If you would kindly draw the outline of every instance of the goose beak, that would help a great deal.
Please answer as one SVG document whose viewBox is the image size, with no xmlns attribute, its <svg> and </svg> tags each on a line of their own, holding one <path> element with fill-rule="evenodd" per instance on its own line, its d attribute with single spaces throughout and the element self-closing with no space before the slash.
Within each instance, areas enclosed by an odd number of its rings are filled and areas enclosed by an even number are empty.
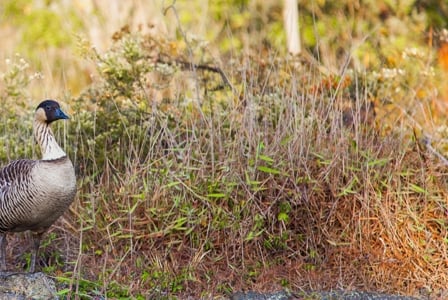
<svg viewBox="0 0 448 300">
<path fill-rule="evenodd" d="M 55 113 L 55 117 L 58 119 L 69 119 L 69 117 L 59 108 L 58 108 Z"/>
</svg>

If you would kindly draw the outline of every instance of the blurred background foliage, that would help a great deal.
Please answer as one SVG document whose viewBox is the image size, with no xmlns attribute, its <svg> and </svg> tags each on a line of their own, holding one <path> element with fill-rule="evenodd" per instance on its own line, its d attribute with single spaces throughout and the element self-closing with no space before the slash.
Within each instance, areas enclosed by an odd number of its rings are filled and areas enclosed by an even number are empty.
<svg viewBox="0 0 448 300">
<path fill-rule="evenodd" d="M 212 64 L 220 68 L 243 56 L 255 58 L 262 70 L 265 56 L 286 57 L 286 37 L 283 29 L 282 2 L 273 0 L 165 1 L 96 1 L 6 0 L 0 3 L 0 31 L 4 37 L 1 55 L 4 61 L 19 56 L 31 66 L 26 72 L 40 74 L 27 81 L 26 92 L 20 98 L 4 96 L 2 101 L 13 101 L 9 107 L 19 104 L 34 103 L 43 96 L 62 98 L 68 102 L 82 93 L 88 86 L 107 73 L 103 67 L 98 68 L 98 64 L 107 65 L 114 57 L 104 58 L 99 62 L 91 57 L 111 49 L 117 40 L 112 37 L 124 27 L 131 32 L 149 36 L 160 43 L 153 43 L 152 59 L 163 55 L 172 60 L 180 59 L 197 64 Z M 432 135 L 442 131 L 439 127 L 444 120 L 448 98 L 448 89 L 443 79 L 448 71 L 448 53 L 444 34 L 448 12 L 447 3 L 442 0 L 369 1 L 352 0 L 334 1 L 299 1 L 299 25 L 304 59 L 319 66 L 320 71 L 328 78 L 323 81 L 351 80 L 346 70 L 365 76 L 365 84 L 374 87 L 370 94 L 381 119 L 387 120 L 386 125 L 393 128 L 399 118 Z M 170 86 L 159 94 L 159 98 L 179 97 Z M 182 88 L 184 96 L 190 98 L 198 91 L 192 85 Z M 171 68 L 159 81 L 171 79 L 176 71 Z M 0 64 L 4 74 L 10 73 L 11 64 Z M 119 76 L 134 76 L 133 71 Z M 26 90 L 22 79 L 21 90 Z M 413 95 L 408 94 L 409 90 L 415 91 Z M 148 105 L 136 100 L 139 105 Z M 395 93 L 391 100 L 390 91 Z M 126 82 L 124 77 L 118 81 Z"/>
<path fill-rule="evenodd" d="M 89 73 L 82 72 L 82 66 L 72 63 L 80 55 L 76 55 L 80 40 L 86 40 L 101 51 L 106 49 L 112 44 L 111 35 L 123 26 L 130 25 L 132 29 L 161 34 L 178 43 L 180 48 L 185 41 L 197 51 L 205 47 L 210 51 L 217 51 L 221 54 L 258 51 L 264 48 L 272 49 L 280 55 L 285 54 L 285 37 L 283 26 L 281 1 L 242 0 L 198 1 L 175 1 L 176 12 L 162 10 L 173 4 L 168 1 L 130 1 L 126 3 L 80 0 L 75 1 L 5 0 L 0 5 L 2 14 L 1 27 L 5 40 L 3 55 L 8 58 L 17 51 L 28 58 L 37 69 L 44 69 L 42 58 L 49 54 L 55 63 L 50 70 L 75 70 L 79 75 L 74 78 L 66 75 L 66 84 L 74 88 L 74 93 L 79 93 L 83 85 L 78 83 L 80 79 L 89 80 Z M 299 1 L 299 21 L 303 47 L 327 67 L 337 71 L 349 55 L 356 70 L 399 66 L 403 50 L 411 48 L 429 49 L 438 44 L 438 32 L 445 28 L 448 11 L 446 2 L 442 0 L 370 1 L 345 0 L 341 1 Z M 71 56 L 70 64 L 64 64 L 67 51 Z M 189 37 L 185 40 L 184 32 Z"/>
<path fill-rule="evenodd" d="M 210 47 L 225 53 L 235 51 L 248 51 L 262 47 L 274 48 L 280 55 L 285 53 L 285 38 L 283 26 L 281 1 L 242 0 L 198 1 L 175 1 L 176 13 L 162 12 L 173 3 L 166 1 L 130 1 L 124 4 L 113 0 L 109 6 L 106 1 L 89 1 L 85 0 L 67 1 L 23 0 L 18 1 L 4 0 L 0 8 L 2 13 L 1 28 L 7 38 L 3 55 L 8 56 L 15 52 L 19 52 L 33 60 L 33 65 L 42 68 L 38 63 L 46 51 L 64 50 L 74 54 L 80 38 L 85 38 L 102 51 L 110 47 L 112 34 L 123 26 L 131 24 L 132 29 L 157 32 L 181 43 L 185 41 L 181 33 L 188 33 L 188 42 L 205 43 Z M 299 1 L 299 20 L 303 46 L 328 67 L 337 68 L 347 55 L 354 53 L 355 66 L 359 68 L 382 67 L 386 64 L 394 65 L 404 49 L 408 48 L 428 46 L 428 39 L 435 37 L 437 32 L 445 28 L 448 11 L 446 2 L 442 0 L 371 1 L 367 0 L 363 1 L 343 0 L 345 1 Z M 428 36 L 433 29 L 433 36 Z"/>
</svg>

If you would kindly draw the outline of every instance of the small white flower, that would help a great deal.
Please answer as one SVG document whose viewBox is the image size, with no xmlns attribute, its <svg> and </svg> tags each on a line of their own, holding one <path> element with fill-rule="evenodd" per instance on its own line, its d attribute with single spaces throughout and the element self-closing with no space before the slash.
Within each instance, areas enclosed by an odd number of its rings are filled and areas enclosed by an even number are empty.
<svg viewBox="0 0 448 300">
<path fill-rule="evenodd" d="M 29 76 L 29 80 L 39 79 L 43 79 L 44 77 L 44 75 L 43 74 L 39 72 L 35 72 L 35 73 Z"/>
<path fill-rule="evenodd" d="M 386 79 L 391 78 L 393 78 L 400 75 L 400 76 L 405 74 L 405 72 L 403 69 L 391 68 L 383 68 L 381 71 L 381 77 Z"/>
</svg>

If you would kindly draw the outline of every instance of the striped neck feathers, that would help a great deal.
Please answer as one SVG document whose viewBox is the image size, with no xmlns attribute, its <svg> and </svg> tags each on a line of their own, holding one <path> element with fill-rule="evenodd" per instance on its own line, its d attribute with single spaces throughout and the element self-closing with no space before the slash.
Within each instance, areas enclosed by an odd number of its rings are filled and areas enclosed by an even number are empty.
<svg viewBox="0 0 448 300">
<path fill-rule="evenodd" d="M 50 127 L 49 124 L 40 120 L 35 120 L 33 128 L 34 132 L 34 136 L 36 141 L 39 145 L 41 149 L 42 157 L 43 160 L 53 160 L 61 158 L 67 155 L 58 144 Z"/>
</svg>

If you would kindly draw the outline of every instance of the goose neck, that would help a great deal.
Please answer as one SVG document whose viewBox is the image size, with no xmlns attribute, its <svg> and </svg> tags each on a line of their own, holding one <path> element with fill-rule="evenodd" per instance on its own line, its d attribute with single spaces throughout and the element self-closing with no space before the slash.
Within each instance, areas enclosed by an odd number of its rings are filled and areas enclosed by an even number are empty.
<svg viewBox="0 0 448 300">
<path fill-rule="evenodd" d="M 58 144 L 50 127 L 48 123 L 35 121 L 33 127 L 35 140 L 39 145 L 41 149 L 42 157 L 43 160 L 52 160 L 60 158 L 66 156 L 66 154 Z"/>
</svg>

